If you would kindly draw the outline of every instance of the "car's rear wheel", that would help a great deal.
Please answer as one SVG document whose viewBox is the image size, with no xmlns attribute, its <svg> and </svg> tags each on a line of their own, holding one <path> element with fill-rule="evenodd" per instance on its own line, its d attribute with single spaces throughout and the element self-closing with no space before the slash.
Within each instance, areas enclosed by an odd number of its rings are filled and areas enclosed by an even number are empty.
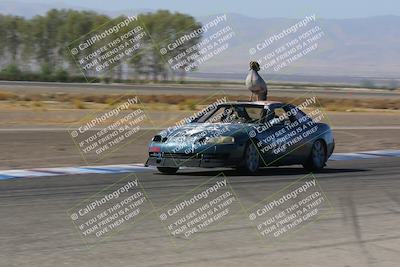
<svg viewBox="0 0 400 267">
<path fill-rule="evenodd" d="M 158 171 L 164 174 L 175 174 L 179 169 L 179 167 L 174 168 L 172 167 L 157 167 Z"/>
<path fill-rule="evenodd" d="M 313 144 L 310 155 L 308 159 L 303 165 L 304 168 L 310 171 L 312 171 L 321 170 L 326 164 L 327 156 L 326 147 L 323 141 L 321 140 L 316 140 Z"/>
<path fill-rule="evenodd" d="M 254 143 L 250 141 L 246 147 L 244 155 L 242 164 L 240 165 L 238 169 L 245 172 L 252 174 L 256 173 L 259 169 L 260 165 L 260 156 Z"/>
</svg>

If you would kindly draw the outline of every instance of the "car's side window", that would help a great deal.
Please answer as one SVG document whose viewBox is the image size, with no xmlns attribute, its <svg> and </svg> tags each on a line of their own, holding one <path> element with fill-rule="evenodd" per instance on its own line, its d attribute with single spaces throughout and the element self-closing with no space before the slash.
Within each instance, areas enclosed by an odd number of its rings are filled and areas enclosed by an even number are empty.
<svg viewBox="0 0 400 267">
<path fill-rule="evenodd" d="M 278 125 L 283 124 L 290 123 L 290 120 L 285 110 L 281 107 L 276 107 L 270 110 L 271 114 L 270 113 L 268 117 L 269 119 L 269 123 L 272 125 Z"/>
<path fill-rule="evenodd" d="M 293 121 L 302 121 L 300 122 L 308 121 L 309 119 L 307 115 L 302 111 L 298 108 L 294 106 L 290 105 L 287 106 L 288 110 L 286 110 L 292 114 L 291 119 Z M 306 117 L 306 120 L 305 120 L 301 118 Z"/>
<path fill-rule="evenodd" d="M 220 108 L 215 112 L 211 115 L 211 116 L 207 118 L 207 122 L 212 123 L 218 123 L 222 121 L 223 119 L 223 118 L 227 112 L 227 108 Z"/>
<path fill-rule="evenodd" d="M 259 122 L 263 120 L 265 115 L 264 113 L 264 109 L 263 109 L 259 107 L 246 107 L 245 110 L 246 110 L 247 118 L 248 122 Z"/>
</svg>

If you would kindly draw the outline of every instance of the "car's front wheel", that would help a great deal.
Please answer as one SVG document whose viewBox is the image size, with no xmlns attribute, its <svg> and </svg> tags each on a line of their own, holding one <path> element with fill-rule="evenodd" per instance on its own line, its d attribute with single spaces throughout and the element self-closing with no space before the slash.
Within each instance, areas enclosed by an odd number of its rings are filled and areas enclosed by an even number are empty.
<svg viewBox="0 0 400 267">
<path fill-rule="evenodd" d="M 157 167 L 158 171 L 164 174 L 175 174 L 179 169 L 177 166 L 176 168 L 170 167 Z"/>
<path fill-rule="evenodd" d="M 250 141 L 246 147 L 244 155 L 242 164 L 239 167 L 240 170 L 252 174 L 256 173 L 259 169 L 260 165 L 260 156 L 254 143 Z"/>
<path fill-rule="evenodd" d="M 316 141 L 315 141 L 312 147 L 310 155 L 308 159 L 303 165 L 303 166 L 306 170 L 313 171 L 321 170 L 326 164 L 327 156 L 326 148 L 324 143 L 322 140 L 318 140 Z"/>
</svg>

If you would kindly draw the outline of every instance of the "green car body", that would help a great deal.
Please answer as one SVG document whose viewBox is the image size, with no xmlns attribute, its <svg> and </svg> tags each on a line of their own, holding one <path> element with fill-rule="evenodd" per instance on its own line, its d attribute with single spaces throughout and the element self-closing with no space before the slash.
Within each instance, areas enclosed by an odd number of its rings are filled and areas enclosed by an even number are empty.
<svg viewBox="0 0 400 267">
<path fill-rule="evenodd" d="M 231 102 L 218 104 L 185 124 L 165 129 L 155 136 L 149 145 L 149 156 L 145 166 L 155 166 L 163 173 L 174 173 L 181 167 L 200 167 L 204 168 L 225 167 L 232 167 L 242 169 L 252 174 L 262 167 L 301 164 L 308 169 L 313 170 L 322 169 L 334 149 L 334 139 L 330 127 L 325 123 L 317 122 L 295 106 L 278 102 L 263 101 L 261 102 Z M 285 114 L 276 117 L 279 110 L 289 115 L 284 119 Z"/>
</svg>

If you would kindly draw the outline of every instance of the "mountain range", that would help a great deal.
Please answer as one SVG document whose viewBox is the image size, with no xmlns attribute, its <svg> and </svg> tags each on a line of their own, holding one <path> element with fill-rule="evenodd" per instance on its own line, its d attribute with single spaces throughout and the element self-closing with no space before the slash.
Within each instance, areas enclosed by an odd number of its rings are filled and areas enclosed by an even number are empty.
<svg viewBox="0 0 400 267">
<path fill-rule="evenodd" d="M 313 23 L 319 27 L 323 34 L 318 43 L 317 49 L 298 59 L 286 67 L 278 71 L 268 70 L 264 73 L 274 75 L 289 75 L 294 74 L 298 75 L 325 76 L 350 76 L 373 77 L 377 79 L 381 77 L 398 79 L 400 72 L 400 16 L 383 16 L 347 19 L 331 19 L 319 18 L 317 13 L 317 19 Z M 277 34 L 303 20 L 305 18 L 267 18 L 263 19 L 248 17 L 242 14 L 226 14 L 227 18 L 225 25 L 229 25 L 234 33 L 234 37 L 228 41 L 229 47 L 220 54 L 213 57 L 200 66 L 199 71 L 205 73 L 241 74 L 247 71 L 249 61 L 265 55 L 272 50 L 258 51 L 253 57 L 249 52 L 249 50 L 270 37 Z M 51 4 L 36 4 L 13 1 L 0 1 L 0 13 L 5 14 L 19 15 L 28 18 L 41 14 L 52 8 L 67 8 L 79 10 L 85 10 L 85 8 L 72 6 L 58 2 Z M 111 12 L 99 9 L 94 11 L 111 16 L 133 13 L 125 10 Z M 218 14 L 204 17 L 195 18 L 204 25 L 213 20 Z M 288 37 L 281 39 L 285 42 L 299 35 L 300 33 L 291 33 Z M 132 12 L 149 12 L 157 10 L 143 9 L 137 9 Z"/>
</svg>

